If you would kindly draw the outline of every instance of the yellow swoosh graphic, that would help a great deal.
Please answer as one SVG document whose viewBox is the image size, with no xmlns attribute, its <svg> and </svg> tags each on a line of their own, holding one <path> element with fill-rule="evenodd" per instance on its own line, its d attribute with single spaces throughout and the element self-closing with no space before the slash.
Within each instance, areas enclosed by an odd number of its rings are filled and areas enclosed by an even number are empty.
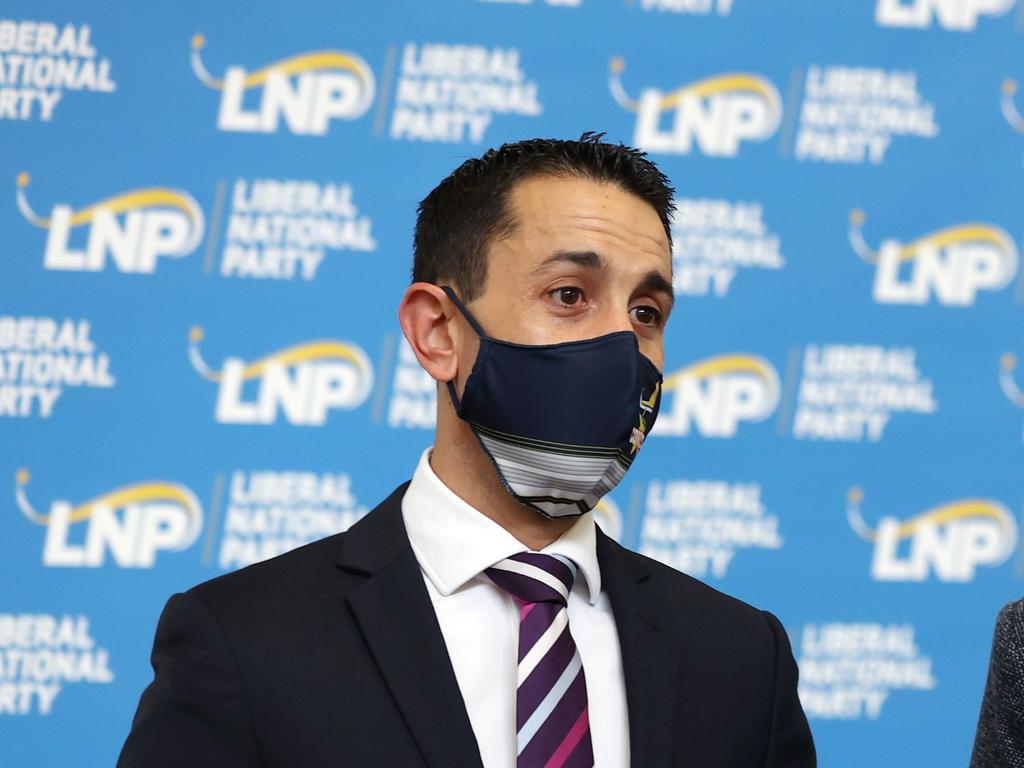
<svg viewBox="0 0 1024 768">
<path fill-rule="evenodd" d="M 1011 521 L 1003 507 L 983 499 L 964 499 L 933 508 L 903 523 L 897 530 L 898 539 L 910 538 L 920 526 L 927 524 L 941 525 L 959 519 L 974 517 L 981 517 L 995 520 L 1004 528 L 1008 528 Z"/>
<path fill-rule="evenodd" d="M 278 363 L 288 367 L 305 361 L 328 358 L 335 358 L 347 360 L 361 369 L 363 365 L 363 359 L 347 345 L 333 341 L 314 341 L 300 344 L 275 352 L 247 366 L 243 372 L 243 380 L 250 380 L 262 376 L 268 364 L 273 363 Z"/>
<path fill-rule="evenodd" d="M 688 95 L 693 95 L 699 98 L 723 92 L 738 91 L 750 91 L 758 94 L 768 101 L 774 103 L 776 99 L 773 87 L 769 86 L 763 79 L 752 75 L 740 73 L 728 73 L 707 78 L 684 86 L 662 97 L 659 103 L 659 107 L 664 110 L 678 106 L 682 99 Z"/>
<path fill-rule="evenodd" d="M 995 246 L 1005 253 L 1011 252 L 1015 247 L 1003 232 L 996 228 L 989 225 L 978 223 L 959 224 L 927 235 L 908 244 L 900 250 L 899 261 L 906 261 L 914 259 L 920 250 L 927 247 L 939 249 L 960 243 L 971 242 L 984 242 Z"/>
<path fill-rule="evenodd" d="M 167 188 L 147 188 L 128 192 L 102 200 L 73 214 L 70 221 L 71 226 L 79 226 L 91 222 L 100 208 L 109 209 L 115 214 L 140 208 L 159 207 L 175 208 L 182 211 L 194 222 L 196 221 L 196 212 L 191 201 L 177 191 Z M 30 222 L 41 228 L 50 228 L 51 219 L 41 217 Z"/>
<path fill-rule="evenodd" d="M 195 518 L 196 512 L 192 498 L 178 485 L 166 482 L 149 482 L 120 488 L 102 495 L 73 508 L 69 520 L 74 523 L 89 518 L 97 507 L 107 507 L 113 509 L 119 509 L 134 503 L 158 500 L 173 501 L 178 503 Z M 49 515 L 40 515 L 42 524 L 49 523 Z"/>
<path fill-rule="evenodd" d="M 339 51 L 326 50 L 309 52 L 286 58 L 248 74 L 243 81 L 244 89 L 254 88 L 265 84 L 270 74 L 275 72 L 288 76 L 308 71 L 327 69 L 338 69 L 351 71 L 362 80 L 367 80 L 363 65 L 349 55 Z M 215 80 L 212 85 L 217 89 L 224 89 L 223 80 Z"/>
<path fill-rule="evenodd" d="M 672 374 L 664 380 L 664 391 L 676 388 L 680 380 L 686 377 L 705 378 L 719 374 L 744 372 L 753 373 L 768 381 L 773 377 L 763 362 L 749 355 L 734 354 L 714 357 L 695 363 Z"/>
</svg>

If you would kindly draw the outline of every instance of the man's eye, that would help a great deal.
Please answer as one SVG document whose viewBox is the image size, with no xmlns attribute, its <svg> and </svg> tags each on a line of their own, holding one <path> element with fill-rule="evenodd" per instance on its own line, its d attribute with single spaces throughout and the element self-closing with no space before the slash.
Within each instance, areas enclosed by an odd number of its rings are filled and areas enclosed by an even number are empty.
<svg viewBox="0 0 1024 768">
<path fill-rule="evenodd" d="M 583 298 L 583 293 L 581 289 L 574 287 L 564 287 L 553 290 L 550 294 L 562 304 L 566 306 L 572 306 L 578 304 Z"/>
<path fill-rule="evenodd" d="M 634 307 L 631 311 L 636 321 L 643 325 L 649 325 L 653 326 L 660 325 L 661 321 L 661 315 L 660 311 L 653 307 L 647 306 Z"/>
</svg>

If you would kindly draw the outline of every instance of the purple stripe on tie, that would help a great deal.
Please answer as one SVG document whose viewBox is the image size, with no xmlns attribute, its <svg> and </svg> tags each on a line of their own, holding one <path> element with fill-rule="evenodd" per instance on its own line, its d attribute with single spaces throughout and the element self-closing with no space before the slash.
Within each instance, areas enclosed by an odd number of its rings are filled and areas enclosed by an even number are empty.
<svg viewBox="0 0 1024 768">
<path fill-rule="evenodd" d="M 533 713 L 568 666 L 576 653 L 576 647 L 569 631 L 564 630 L 545 656 L 518 687 L 516 708 L 517 732 Z"/>
<path fill-rule="evenodd" d="M 532 610 L 523 618 L 521 613 L 519 632 L 518 663 L 520 662 L 537 641 L 550 626 L 558 612 L 562 610 L 562 606 L 554 603 L 533 603 L 524 605 L 531 606 Z"/>
<path fill-rule="evenodd" d="M 561 700 L 518 757 L 517 762 L 518 768 L 537 766 L 542 767 L 562 742 L 587 705 L 584 675 L 582 668 Z"/>
<path fill-rule="evenodd" d="M 558 603 L 566 606 L 566 600 L 557 590 L 531 577 L 494 568 L 488 568 L 485 572 L 492 581 L 499 587 L 520 600 L 530 603 L 537 602 Z"/>
<path fill-rule="evenodd" d="M 509 559 L 529 564 L 542 569 L 559 579 L 566 586 L 567 590 L 571 590 L 574 579 L 574 575 L 570 568 L 553 556 L 537 553 L 524 552 L 511 556 Z"/>
</svg>

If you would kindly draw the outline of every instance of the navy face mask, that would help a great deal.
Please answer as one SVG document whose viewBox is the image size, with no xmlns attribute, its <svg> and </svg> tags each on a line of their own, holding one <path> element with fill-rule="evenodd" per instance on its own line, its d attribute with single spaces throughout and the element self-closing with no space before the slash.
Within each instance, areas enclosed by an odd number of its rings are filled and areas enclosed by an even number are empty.
<svg viewBox="0 0 1024 768">
<path fill-rule="evenodd" d="M 448 390 L 457 415 L 468 423 L 495 467 L 502 483 L 518 501 L 549 518 L 581 515 L 594 507 L 625 475 L 658 414 L 662 377 L 655 365 L 640 352 L 635 333 L 622 331 L 587 340 L 544 345 L 521 345 L 489 337 L 449 286 L 441 286 L 481 339 L 479 351 L 460 400 L 453 382 L 448 382 Z"/>
</svg>

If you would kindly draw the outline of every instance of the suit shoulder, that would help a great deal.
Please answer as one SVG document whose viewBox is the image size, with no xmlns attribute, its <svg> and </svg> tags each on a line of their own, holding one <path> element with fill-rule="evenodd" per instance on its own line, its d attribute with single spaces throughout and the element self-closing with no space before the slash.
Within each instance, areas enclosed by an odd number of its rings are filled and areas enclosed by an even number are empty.
<svg viewBox="0 0 1024 768">
<path fill-rule="evenodd" d="M 338 556 L 346 533 L 339 533 L 310 543 L 271 558 L 216 577 L 196 585 L 187 591 L 215 613 L 227 607 L 266 601 L 276 597 L 287 599 L 312 587 L 317 580 L 322 580 L 325 566 L 331 566 Z"/>
<path fill-rule="evenodd" d="M 993 654 L 1020 656 L 1024 651 L 1024 598 L 1005 604 L 997 616 L 993 641 Z"/>
<path fill-rule="evenodd" d="M 408 483 L 404 483 L 344 532 L 325 537 L 277 556 L 196 585 L 188 592 L 212 609 L 239 607 L 243 610 L 255 608 L 258 613 L 266 614 L 276 607 L 288 610 L 309 606 L 315 598 L 326 598 L 329 591 L 334 598 L 346 590 L 350 580 L 327 578 L 327 574 L 339 573 L 337 566 L 344 546 L 390 552 L 397 551 L 405 535 L 401 515 L 401 501 Z"/>
<path fill-rule="evenodd" d="M 1015 601 L 1010 602 L 1003 606 L 999 613 L 997 620 L 997 625 L 1009 631 L 1012 628 L 1024 628 L 1024 597 Z"/>
<path fill-rule="evenodd" d="M 738 622 L 745 624 L 756 624 L 760 629 L 765 627 L 765 611 L 721 591 L 693 577 L 650 557 L 622 548 L 622 552 L 637 566 L 648 572 L 650 588 L 663 600 L 668 602 L 691 616 L 695 615 L 704 621 L 713 620 L 722 621 L 734 625 Z"/>
</svg>

